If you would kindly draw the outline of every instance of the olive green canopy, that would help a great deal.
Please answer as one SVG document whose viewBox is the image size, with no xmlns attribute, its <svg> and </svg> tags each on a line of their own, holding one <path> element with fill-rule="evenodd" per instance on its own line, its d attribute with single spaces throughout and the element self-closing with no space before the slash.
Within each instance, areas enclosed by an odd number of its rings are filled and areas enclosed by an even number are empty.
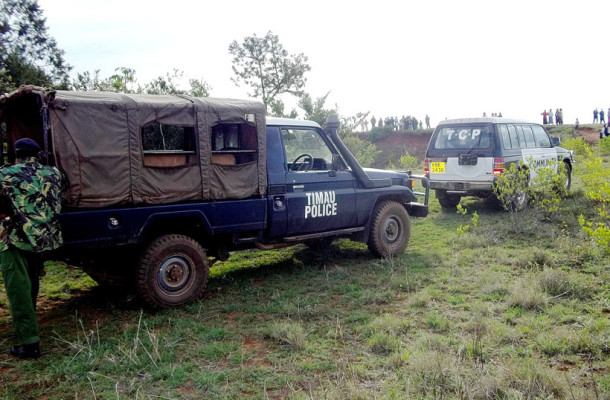
<svg viewBox="0 0 610 400">
<path fill-rule="evenodd" d="M 162 204 L 193 200 L 220 200 L 264 195 L 266 188 L 265 157 L 265 106 L 255 101 L 210 98 L 199 98 L 182 95 L 153 95 L 100 92 L 55 91 L 29 86 L 25 86 L 10 94 L 0 97 L 0 119 L 6 121 L 9 143 L 9 159 L 12 153 L 12 143 L 20 137 L 31 137 L 48 150 L 50 158 L 67 177 L 70 185 L 65 197 L 67 205 L 77 207 L 102 207 L 120 204 Z M 181 127 L 191 133 L 193 148 L 167 151 L 146 149 L 143 143 L 143 127 L 156 124 L 162 128 Z M 212 133 L 218 131 L 217 126 L 237 126 L 243 148 L 215 149 L 212 141 Z M 42 129 L 46 124 L 49 133 L 45 139 Z M 44 110 L 48 110 L 48 118 L 44 118 Z"/>
</svg>

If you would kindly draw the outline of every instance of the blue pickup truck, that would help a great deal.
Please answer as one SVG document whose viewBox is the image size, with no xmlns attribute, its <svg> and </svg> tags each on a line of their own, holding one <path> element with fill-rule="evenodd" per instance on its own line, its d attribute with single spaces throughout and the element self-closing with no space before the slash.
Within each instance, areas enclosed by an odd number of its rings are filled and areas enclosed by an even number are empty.
<svg viewBox="0 0 610 400">
<path fill-rule="evenodd" d="M 404 172 L 363 169 L 339 138 L 337 116 L 329 116 L 325 131 L 316 122 L 267 117 L 264 105 L 254 101 L 189 97 L 180 95 L 146 95 L 59 91 L 27 86 L 0 98 L 0 118 L 6 125 L 4 161 L 14 161 L 13 142 L 22 137 L 29 137 L 41 144 L 43 162 L 57 166 L 70 180 L 60 215 L 65 243 L 55 257 L 80 266 L 100 283 L 131 283 L 144 301 L 154 307 L 175 307 L 196 299 L 204 291 L 211 263 L 228 258 L 230 251 L 248 248 L 273 249 L 299 243 L 324 244 L 341 237 L 366 243 L 374 256 L 385 257 L 404 252 L 410 236 L 410 217 L 425 217 L 428 212 L 428 187 L 426 178 Z M 414 179 L 421 179 L 425 190 L 420 193 L 414 191 Z M 425 197 L 423 203 L 418 202 L 417 195 Z"/>
</svg>

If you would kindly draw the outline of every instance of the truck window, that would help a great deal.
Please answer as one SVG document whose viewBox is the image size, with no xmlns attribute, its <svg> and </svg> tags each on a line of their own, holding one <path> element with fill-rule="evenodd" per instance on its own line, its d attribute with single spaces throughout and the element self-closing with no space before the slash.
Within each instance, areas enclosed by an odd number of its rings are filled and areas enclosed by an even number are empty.
<svg viewBox="0 0 610 400">
<path fill-rule="evenodd" d="M 254 126 L 246 123 L 241 124 L 221 123 L 212 128 L 211 142 L 212 156 L 211 160 L 213 164 L 222 165 L 232 165 L 250 163 L 256 160 L 257 147 L 256 130 Z"/>
<path fill-rule="evenodd" d="M 142 148 L 144 156 L 144 165 L 155 167 L 174 167 L 192 164 L 196 160 L 195 153 L 195 128 L 191 126 L 170 125 L 157 122 L 151 122 L 141 127 Z"/>
<path fill-rule="evenodd" d="M 317 171 L 330 170 L 332 167 L 332 152 L 317 130 L 305 128 L 301 129 L 282 129 L 282 135 L 287 164 L 288 171 L 300 171 L 300 172 L 312 170 Z"/>
</svg>

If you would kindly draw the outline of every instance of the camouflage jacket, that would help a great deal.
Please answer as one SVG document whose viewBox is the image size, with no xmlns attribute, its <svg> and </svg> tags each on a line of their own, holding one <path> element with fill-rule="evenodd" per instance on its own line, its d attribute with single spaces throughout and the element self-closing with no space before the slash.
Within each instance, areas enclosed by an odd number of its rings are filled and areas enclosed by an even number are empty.
<svg viewBox="0 0 610 400">
<path fill-rule="evenodd" d="M 10 245 L 23 250 L 38 252 L 55 249 L 62 244 L 62 236 L 57 216 L 61 208 L 61 194 L 66 188 L 66 181 L 63 175 L 58 169 L 40 164 L 35 158 L 31 157 L 24 162 L 0 168 L 0 182 L 1 192 L 0 212 L 3 216 L 0 228 L 0 251 L 6 251 Z"/>
</svg>

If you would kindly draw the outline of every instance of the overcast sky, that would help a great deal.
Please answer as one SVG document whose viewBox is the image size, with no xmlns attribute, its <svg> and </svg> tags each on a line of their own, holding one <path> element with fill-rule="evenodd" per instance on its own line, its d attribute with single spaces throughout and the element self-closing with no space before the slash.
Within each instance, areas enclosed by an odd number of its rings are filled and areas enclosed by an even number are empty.
<svg viewBox="0 0 610 400">
<path fill-rule="evenodd" d="M 255 34 L 260 37 L 272 30 L 289 53 L 305 53 L 312 68 L 307 75 L 306 91 L 316 98 L 330 91 L 327 106 L 338 105 L 342 116 L 369 111 L 376 117 L 411 115 L 423 120 L 428 113 L 434 126 L 440 119 L 477 116 L 500 112 L 506 117 L 541 121 L 542 110 L 563 108 L 565 122 L 591 123 L 593 108 L 610 108 L 610 1 L 515 0 L 511 1 L 434 0 L 418 1 L 274 1 L 106 0 L 38 0 L 47 18 L 47 27 L 76 72 L 100 70 L 102 78 L 111 75 L 117 67 L 134 68 L 140 85 L 177 67 L 189 78 L 203 79 L 212 87 L 212 97 L 247 98 L 250 88 L 236 86 L 230 79 L 233 75 L 228 48 L 231 42 Z"/>
</svg>

